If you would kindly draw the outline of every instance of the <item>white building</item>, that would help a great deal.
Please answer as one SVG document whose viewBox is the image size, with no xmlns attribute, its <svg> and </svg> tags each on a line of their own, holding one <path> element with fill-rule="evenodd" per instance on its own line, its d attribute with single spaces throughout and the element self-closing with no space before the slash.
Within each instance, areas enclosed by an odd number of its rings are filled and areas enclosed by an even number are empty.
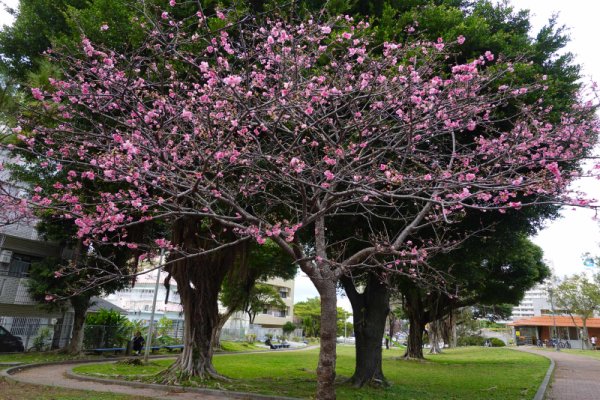
<svg viewBox="0 0 600 400">
<path fill-rule="evenodd" d="M 106 296 L 107 300 L 128 312 L 128 319 L 137 320 L 149 321 L 151 316 L 153 299 L 157 275 L 157 270 L 138 276 L 134 286 Z M 276 287 L 286 306 L 284 310 L 276 309 L 266 309 L 255 317 L 255 325 L 259 325 L 271 333 L 280 334 L 282 326 L 287 322 L 293 322 L 293 310 L 294 280 L 286 280 L 276 278 L 265 282 Z M 176 283 L 172 278 L 171 280 L 168 301 L 165 302 L 167 291 L 163 284 L 167 275 L 164 271 L 160 274 L 155 315 L 155 322 L 163 317 L 173 320 L 174 329 L 182 329 L 183 319 L 182 309 Z M 223 329 L 224 334 L 242 338 L 250 327 L 248 314 L 241 312 L 237 312 L 228 320 Z M 220 312 L 226 311 L 220 304 Z"/>
<path fill-rule="evenodd" d="M 518 304 L 520 305 L 514 307 L 512 313 L 512 320 L 516 320 L 538 316 L 551 314 L 551 306 L 548 293 L 546 287 L 546 285 L 540 284 L 525 293 L 523 300 Z"/>
</svg>

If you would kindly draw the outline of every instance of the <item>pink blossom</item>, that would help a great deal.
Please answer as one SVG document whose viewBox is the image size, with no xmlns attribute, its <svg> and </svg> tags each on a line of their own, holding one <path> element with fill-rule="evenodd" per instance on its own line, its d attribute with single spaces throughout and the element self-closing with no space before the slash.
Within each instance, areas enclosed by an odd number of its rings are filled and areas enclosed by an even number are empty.
<svg viewBox="0 0 600 400">
<path fill-rule="evenodd" d="M 36 100 L 42 100 L 44 97 L 41 90 L 38 88 L 33 88 L 32 87 L 31 92 L 33 96 Z"/>
<path fill-rule="evenodd" d="M 489 61 L 493 61 L 494 59 L 494 55 L 490 51 L 486 51 L 484 55 L 487 60 Z"/>
<path fill-rule="evenodd" d="M 170 6 L 173 7 L 176 5 L 176 0 L 170 0 L 169 3 Z"/>
<path fill-rule="evenodd" d="M 223 79 L 223 82 L 227 85 L 231 87 L 234 87 L 238 85 L 242 80 L 243 79 L 239 76 L 235 75 L 230 75 Z"/>
<path fill-rule="evenodd" d="M 461 45 L 465 42 L 465 37 L 463 35 L 459 35 L 457 38 L 457 42 L 460 46 Z"/>
<path fill-rule="evenodd" d="M 181 113 L 181 117 L 186 120 L 191 120 L 193 115 L 192 112 L 188 111 L 189 110 L 185 110 Z"/>
<path fill-rule="evenodd" d="M 326 170 L 324 173 L 325 176 L 328 181 L 329 181 L 333 180 L 335 176 L 330 170 Z"/>
<path fill-rule="evenodd" d="M 45 301 L 49 302 L 54 300 L 55 298 L 55 296 L 48 294 L 45 297 Z"/>
<path fill-rule="evenodd" d="M 101 25 L 100 29 L 101 31 L 105 31 L 109 29 L 109 26 L 106 24 L 102 24 L 104 25 Z"/>
<path fill-rule="evenodd" d="M 164 21 L 165 20 L 169 18 L 169 16 L 168 12 L 164 11 L 165 12 L 162 12 L 161 17 Z"/>
<path fill-rule="evenodd" d="M 323 34 L 327 34 L 331 33 L 331 28 L 328 26 L 323 26 L 322 28 L 321 26 L 321 31 Z"/>
</svg>

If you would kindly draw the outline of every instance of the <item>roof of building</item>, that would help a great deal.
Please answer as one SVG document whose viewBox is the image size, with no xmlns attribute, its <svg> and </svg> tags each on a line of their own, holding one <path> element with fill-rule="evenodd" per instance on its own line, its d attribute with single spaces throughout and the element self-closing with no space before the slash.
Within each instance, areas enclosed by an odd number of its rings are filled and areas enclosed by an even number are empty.
<svg viewBox="0 0 600 400">
<path fill-rule="evenodd" d="M 524 318 L 510 323 L 507 325 L 516 326 L 554 326 L 554 325 L 562 327 L 582 327 L 582 317 L 560 316 L 543 315 L 545 316 L 537 316 L 529 318 Z M 600 328 L 600 318 L 588 318 L 586 324 L 588 328 Z"/>
<path fill-rule="evenodd" d="M 116 311 L 121 314 L 127 314 L 127 310 L 124 309 L 104 299 L 98 297 L 94 297 L 90 300 L 92 300 L 92 304 L 87 311 L 92 313 L 97 312 L 101 309 L 104 309 Z"/>
</svg>

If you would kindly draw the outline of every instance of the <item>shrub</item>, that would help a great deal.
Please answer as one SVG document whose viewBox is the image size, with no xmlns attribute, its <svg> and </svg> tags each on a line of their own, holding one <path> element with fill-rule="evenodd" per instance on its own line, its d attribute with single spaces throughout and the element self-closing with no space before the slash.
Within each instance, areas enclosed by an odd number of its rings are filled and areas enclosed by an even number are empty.
<svg viewBox="0 0 600 400">
<path fill-rule="evenodd" d="M 47 346 L 48 341 L 53 337 L 53 333 L 49 327 L 44 327 L 39 330 L 38 334 L 33 341 L 33 349 L 36 351 L 43 351 L 47 349 L 48 345 Z"/>
<path fill-rule="evenodd" d="M 501 339 L 495 338 L 491 338 L 490 340 L 492 347 L 503 347 L 507 345 Z"/>
<path fill-rule="evenodd" d="M 255 334 L 245 334 L 246 342 L 251 344 L 255 342 L 256 340 L 257 335 Z"/>
<path fill-rule="evenodd" d="M 467 336 L 462 336 L 458 338 L 457 343 L 458 346 L 483 346 L 485 342 L 485 338 L 481 336 L 477 335 L 471 335 Z"/>
<path fill-rule="evenodd" d="M 287 336 L 291 334 L 296 328 L 296 326 L 291 322 L 289 321 L 285 323 L 282 328 L 284 336 Z"/>
</svg>

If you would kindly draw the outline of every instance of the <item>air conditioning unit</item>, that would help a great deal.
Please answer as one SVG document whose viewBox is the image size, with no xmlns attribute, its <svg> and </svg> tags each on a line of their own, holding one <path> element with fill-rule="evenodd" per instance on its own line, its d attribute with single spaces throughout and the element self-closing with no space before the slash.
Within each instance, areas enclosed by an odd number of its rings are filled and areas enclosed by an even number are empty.
<svg viewBox="0 0 600 400">
<path fill-rule="evenodd" d="M 1 251 L 0 252 L 0 263 L 6 263 L 6 264 L 10 263 L 12 258 L 13 252 L 8 250 L 3 250 Z"/>
</svg>

